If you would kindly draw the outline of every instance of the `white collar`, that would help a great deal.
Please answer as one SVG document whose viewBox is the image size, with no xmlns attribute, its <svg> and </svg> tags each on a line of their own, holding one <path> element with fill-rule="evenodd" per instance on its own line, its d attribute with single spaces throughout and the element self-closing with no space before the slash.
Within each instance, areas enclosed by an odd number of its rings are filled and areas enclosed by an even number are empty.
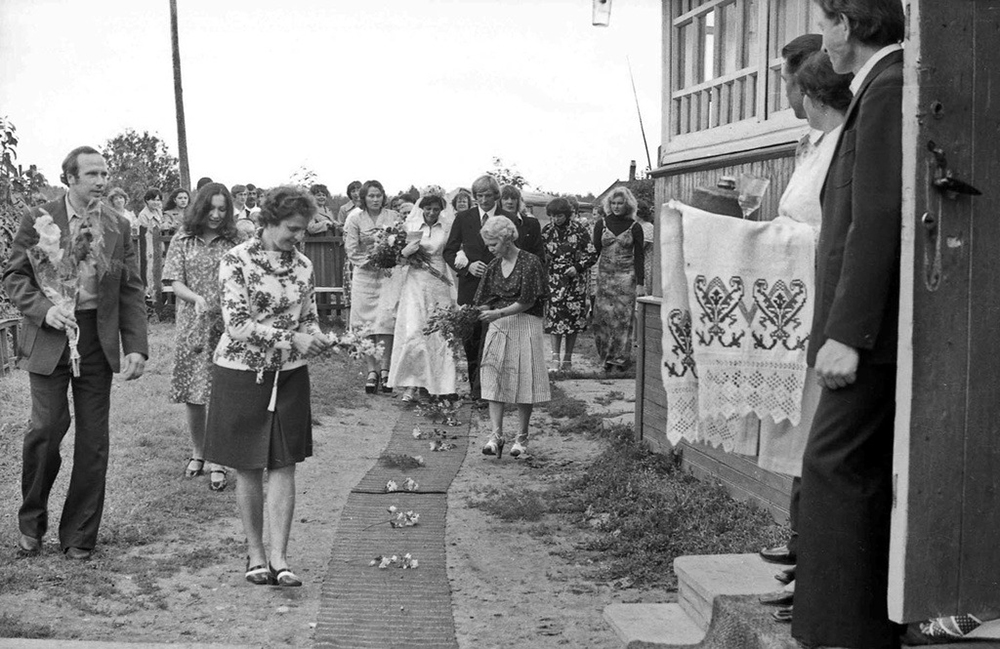
<svg viewBox="0 0 1000 649">
<path fill-rule="evenodd" d="M 493 204 L 495 205 L 488 211 L 482 210 L 481 206 L 477 206 L 478 210 L 479 210 L 481 219 L 487 217 L 491 218 L 496 214 L 497 204 Z"/>
<path fill-rule="evenodd" d="M 79 215 L 72 205 L 70 201 L 68 191 L 65 197 L 65 201 L 67 213 L 67 220 L 70 221 L 75 217 L 79 218 Z"/>
<path fill-rule="evenodd" d="M 820 129 L 814 129 L 810 128 L 810 132 L 808 133 L 808 137 L 811 144 L 814 147 L 819 145 L 825 135 L 824 131 Z"/>
<path fill-rule="evenodd" d="M 855 75 L 850 84 L 850 89 L 854 95 L 857 95 L 866 78 L 878 62 L 887 56 L 897 51 L 902 50 L 902 46 L 898 43 L 885 46 L 872 55 L 858 71 Z"/>
</svg>

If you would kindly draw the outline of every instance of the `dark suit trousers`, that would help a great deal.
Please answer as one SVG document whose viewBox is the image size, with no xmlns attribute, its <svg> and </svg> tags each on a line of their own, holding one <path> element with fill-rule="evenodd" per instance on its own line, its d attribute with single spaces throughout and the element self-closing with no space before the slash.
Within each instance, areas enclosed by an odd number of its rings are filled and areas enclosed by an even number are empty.
<svg viewBox="0 0 1000 649">
<path fill-rule="evenodd" d="M 72 377 L 68 345 L 52 375 L 30 374 L 32 403 L 31 422 L 23 444 L 22 490 L 23 502 L 19 512 L 19 526 L 22 533 L 40 539 L 48 529 L 47 500 L 61 465 L 60 445 L 69 427 L 70 419 L 67 389 L 72 386 L 76 422 L 72 474 L 59 525 L 59 539 L 62 548 L 73 547 L 91 549 L 95 546 L 104 506 L 105 482 L 109 453 L 109 418 L 112 371 L 98 340 L 96 312 L 76 312 L 81 335 L 77 346 L 81 356 L 81 377 Z"/>
<path fill-rule="evenodd" d="M 823 390 L 804 454 L 799 513 L 795 607 L 792 630 L 793 637 L 807 644 L 870 649 L 898 646 L 897 629 L 887 616 L 887 586 L 891 501 L 891 479 L 896 365 L 859 366 L 855 383 L 839 390 Z"/>
<path fill-rule="evenodd" d="M 479 377 L 479 367 L 481 358 L 483 341 L 483 324 L 480 322 L 475 325 L 472 335 L 463 344 L 467 362 L 470 387 L 470 396 L 477 398 L 481 396 L 481 389 Z"/>
<path fill-rule="evenodd" d="M 799 512 L 801 496 L 801 478 L 796 476 L 792 481 L 790 496 L 789 515 L 789 522 L 791 533 L 787 546 L 789 553 L 794 556 L 797 554 L 798 544 Z"/>
</svg>

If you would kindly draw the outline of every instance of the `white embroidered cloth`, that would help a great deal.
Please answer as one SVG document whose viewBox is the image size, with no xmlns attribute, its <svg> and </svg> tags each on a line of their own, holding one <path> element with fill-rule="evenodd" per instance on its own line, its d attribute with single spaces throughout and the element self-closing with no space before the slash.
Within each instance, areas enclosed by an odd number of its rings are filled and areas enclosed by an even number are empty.
<svg viewBox="0 0 1000 649">
<path fill-rule="evenodd" d="M 684 439 L 703 441 L 731 450 L 742 434 L 744 417 L 749 414 L 799 424 L 806 367 L 806 349 L 813 310 L 812 299 L 815 235 L 813 228 L 784 217 L 768 222 L 745 221 L 702 211 L 672 200 L 661 211 L 663 358 L 662 374 L 668 401 L 667 435 L 672 444 Z"/>
</svg>

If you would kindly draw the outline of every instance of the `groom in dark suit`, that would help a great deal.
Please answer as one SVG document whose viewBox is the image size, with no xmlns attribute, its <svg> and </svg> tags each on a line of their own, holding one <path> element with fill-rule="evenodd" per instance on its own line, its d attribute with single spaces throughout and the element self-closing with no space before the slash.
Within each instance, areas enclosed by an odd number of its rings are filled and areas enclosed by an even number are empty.
<svg viewBox="0 0 1000 649">
<path fill-rule="evenodd" d="M 493 256 L 487 249 L 479 233 L 486 221 L 497 216 L 504 216 L 513 220 L 513 215 L 508 214 L 499 206 L 500 186 L 496 179 L 486 174 L 476 179 L 471 188 L 478 205 L 456 214 L 450 235 L 443 252 L 444 259 L 458 274 L 458 305 L 473 304 L 480 279 Z M 464 343 L 464 348 L 467 361 L 470 386 L 470 395 L 474 400 L 480 398 L 479 365 L 482 329 L 478 323 L 472 337 Z"/>
<path fill-rule="evenodd" d="M 815 0 L 820 10 L 819 25 L 835 72 L 855 74 L 851 87 L 854 96 L 821 194 L 822 222 L 817 251 L 816 302 L 808 356 L 823 386 L 803 460 L 793 636 L 807 646 L 869 648 L 898 647 L 898 633 L 886 614 L 889 547 L 902 210 L 902 115 L 904 14 L 900 0 Z"/>
<path fill-rule="evenodd" d="M 109 417 L 112 374 L 121 370 L 126 381 L 141 377 L 148 354 L 144 291 L 126 218 L 99 204 L 108 178 L 108 166 L 99 152 L 88 146 L 72 150 L 62 164 L 62 181 L 69 187 L 66 196 L 23 215 L 2 280 L 8 296 L 24 316 L 20 366 L 29 372 L 32 403 L 31 423 L 23 443 L 22 504 L 19 511 L 20 551 L 25 554 L 39 554 L 48 525 L 47 501 L 61 464 L 60 444 L 71 423 L 67 392 L 71 386 L 74 394 L 75 442 L 72 474 L 59 525 L 59 543 L 67 558 L 88 560 L 96 543 L 103 510 L 109 446 Z M 56 306 L 41 289 L 28 252 L 40 241 L 34 225 L 43 212 L 51 216 L 61 235 L 61 246 L 68 256 L 75 246 L 87 251 L 77 266 L 78 294 L 74 304 Z M 73 376 L 67 330 L 78 329 L 79 376 Z M 125 354 L 122 368 L 119 339 Z"/>
</svg>

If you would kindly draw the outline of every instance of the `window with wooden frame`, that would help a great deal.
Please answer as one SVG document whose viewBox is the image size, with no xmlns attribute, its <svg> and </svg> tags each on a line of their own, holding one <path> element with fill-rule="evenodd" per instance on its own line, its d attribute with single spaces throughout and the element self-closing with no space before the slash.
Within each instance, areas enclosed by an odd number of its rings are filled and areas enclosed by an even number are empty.
<svg viewBox="0 0 1000 649">
<path fill-rule="evenodd" d="M 664 0 L 664 97 L 662 164 L 795 141 L 800 134 L 804 123 L 795 118 L 789 107 L 780 75 L 782 46 L 797 36 L 815 30 L 816 8 L 810 0 Z"/>
</svg>

